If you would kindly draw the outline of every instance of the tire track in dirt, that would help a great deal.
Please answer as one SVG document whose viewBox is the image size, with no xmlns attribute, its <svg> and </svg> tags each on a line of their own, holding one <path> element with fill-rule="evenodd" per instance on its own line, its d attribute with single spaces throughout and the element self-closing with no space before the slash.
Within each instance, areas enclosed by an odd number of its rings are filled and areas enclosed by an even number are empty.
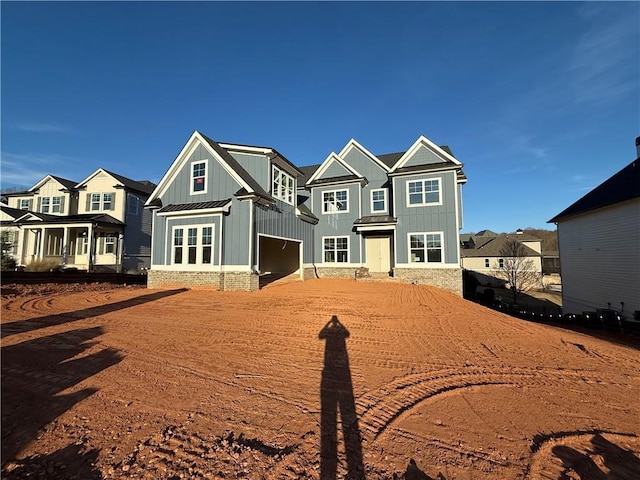
<svg viewBox="0 0 640 480">
<path fill-rule="evenodd" d="M 435 372 L 411 374 L 400 377 L 374 391 L 366 393 L 357 399 L 356 404 L 361 412 L 360 419 L 365 436 L 371 441 L 375 441 L 403 414 L 423 401 L 450 391 L 480 386 L 498 385 L 518 387 L 529 386 L 558 386 L 568 388 L 586 383 L 604 383 L 598 374 L 582 371 L 530 369 L 522 368 L 479 368 L 472 368 L 440 370 Z M 623 386 L 628 386 L 623 382 L 618 383 L 608 379 L 606 383 Z"/>
</svg>

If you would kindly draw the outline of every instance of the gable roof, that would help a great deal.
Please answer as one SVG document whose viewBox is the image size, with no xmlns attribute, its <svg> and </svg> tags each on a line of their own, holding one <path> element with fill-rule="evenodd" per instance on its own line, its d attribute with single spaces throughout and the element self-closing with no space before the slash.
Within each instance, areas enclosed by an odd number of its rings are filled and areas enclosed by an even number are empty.
<svg viewBox="0 0 640 480">
<path fill-rule="evenodd" d="M 409 171 L 409 168 L 415 171 L 414 167 L 403 168 L 404 166 L 411 157 L 417 152 L 420 147 L 424 147 L 426 148 L 442 159 L 445 165 L 461 167 L 462 163 L 459 161 L 450 153 L 451 151 L 448 147 L 444 148 L 440 147 L 432 142 L 424 136 L 420 136 L 414 143 L 396 162 L 390 169 L 390 173 Z M 442 164 L 437 166 L 441 168 Z"/>
<path fill-rule="evenodd" d="M 298 177 L 298 188 L 304 188 L 304 186 L 308 180 L 313 174 L 321 165 L 321 164 L 299 167 L 299 169 L 302 173 L 302 176 Z"/>
<path fill-rule="evenodd" d="M 565 219 L 569 217 L 625 201 L 640 197 L 640 158 L 638 158 L 598 186 L 557 215 L 548 221 L 548 223 L 554 223 Z"/>
<path fill-rule="evenodd" d="M 352 176 L 356 179 L 363 179 L 364 177 L 338 155 L 334 152 L 331 152 L 323 162 L 307 180 L 306 185 L 311 185 L 317 183 L 330 183 L 335 180 L 349 180 Z M 334 161 L 351 173 L 351 175 L 342 176 L 319 180 L 318 177 L 322 175 Z"/>
<path fill-rule="evenodd" d="M 24 216 L 27 211 L 7 206 L 9 205 L 4 204 L 0 204 L 0 211 L 1 211 L 14 219 L 14 220 L 19 218 L 22 216 Z"/>
<path fill-rule="evenodd" d="M 502 248 L 507 244 L 507 242 L 513 239 L 520 240 L 520 236 L 512 235 L 499 235 L 499 236 L 487 239 L 487 241 L 476 247 L 471 249 L 460 249 L 460 253 L 462 257 L 500 257 Z M 522 244 L 524 255 L 528 257 L 538 257 L 542 255 L 524 244 Z"/>
<path fill-rule="evenodd" d="M 367 157 L 383 170 L 387 173 L 390 167 L 387 164 L 383 162 L 377 157 L 370 152 L 364 147 L 354 139 L 351 139 L 340 152 L 338 155 L 340 158 L 344 159 L 345 155 L 352 149 L 357 149 L 363 153 Z"/>
<path fill-rule="evenodd" d="M 49 180 L 52 179 L 59 183 L 64 187 L 69 190 L 74 190 L 77 182 L 70 180 L 64 178 L 48 174 L 42 179 L 29 189 L 29 193 L 39 189 L 41 186 Z"/>
<path fill-rule="evenodd" d="M 133 190 L 148 195 L 152 192 L 155 187 L 153 183 L 147 181 L 141 182 L 133 180 L 102 168 L 99 168 L 82 181 L 76 184 L 74 188 L 79 189 L 85 186 L 87 182 L 100 173 L 104 173 L 110 176 L 123 185 L 126 189 Z"/>
<path fill-rule="evenodd" d="M 196 130 L 192 134 L 178 155 L 169 167 L 156 187 L 153 191 L 145 204 L 147 207 L 156 205 L 156 201 L 171 184 L 177 174 L 188 159 L 187 155 L 192 147 L 198 142 L 205 147 L 229 174 L 241 187 L 238 193 L 243 192 L 247 195 L 255 195 L 264 199 L 270 202 L 275 202 L 274 198 L 266 192 L 263 188 L 241 165 L 230 153 L 217 142 Z M 253 147 L 252 148 L 261 149 L 264 147 Z"/>
</svg>

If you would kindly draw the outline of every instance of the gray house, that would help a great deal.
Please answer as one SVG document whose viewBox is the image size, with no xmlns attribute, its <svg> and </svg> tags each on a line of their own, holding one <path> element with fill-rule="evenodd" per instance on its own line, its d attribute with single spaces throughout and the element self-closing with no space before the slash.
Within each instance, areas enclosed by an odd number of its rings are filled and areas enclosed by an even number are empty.
<svg viewBox="0 0 640 480">
<path fill-rule="evenodd" d="M 273 148 L 219 143 L 195 131 L 149 198 L 146 206 L 153 210 L 152 264 L 149 279 L 149 286 L 184 284 L 217 286 L 222 289 L 238 288 L 251 290 L 258 289 L 260 276 L 295 274 L 301 278 L 334 277 L 354 278 L 355 270 L 365 266 L 372 273 L 418 283 L 429 283 L 461 294 L 459 233 L 462 223 L 461 187 L 466 181 L 461 164 L 446 147 L 439 147 L 422 136 L 405 152 L 376 156 L 352 139 L 339 154 L 331 153 L 320 165 L 298 168 Z"/>
</svg>

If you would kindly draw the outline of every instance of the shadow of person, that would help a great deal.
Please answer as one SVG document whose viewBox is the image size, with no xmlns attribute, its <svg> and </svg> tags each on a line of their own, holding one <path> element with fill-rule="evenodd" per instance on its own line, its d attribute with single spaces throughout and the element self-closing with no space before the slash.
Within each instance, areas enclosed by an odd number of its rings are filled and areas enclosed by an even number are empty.
<svg viewBox="0 0 640 480">
<path fill-rule="evenodd" d="M 320 451 L 321 469 L 320 476 L 321 480 L 335 480 L 337 475 L 338 455 L 338 422 L 337 414 L 339 409 L 347 463 L 347 473 L 346 478 L 356 480 L 364 479 L 365 475 L 363 463 L 361 439 L 355 405 L 346 341 L 349 336 L 349 332 L 334 315 L 319 333 L 319 339 L 325 340 L 324 363 L 322 374 L 320 390 L 321 400 L 321 440 Z"/>
</svg>

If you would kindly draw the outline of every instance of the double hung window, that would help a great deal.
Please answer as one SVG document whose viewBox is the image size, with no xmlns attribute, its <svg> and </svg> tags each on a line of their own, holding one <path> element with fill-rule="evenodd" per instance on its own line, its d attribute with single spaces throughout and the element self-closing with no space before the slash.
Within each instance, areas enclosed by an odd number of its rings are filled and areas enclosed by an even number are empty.
<svg viewBox="0 0 640 480">
<path fill-rule="evenodd" d="M 348 203 L 348 190 L 344 189 L 345 190 L 325 191 L 323 193 L 323 213 L 349 212 Z"/>
<path fill-rule="evenodd" d="M 50 197 L 42 197 L 41 200 L 41 213 L 49 213 L 50 209 L 51 199 Z"/>
<path fill-rule="evenodd" d="M 323 241 L 324 263 L 349 263 L 349 250 L 348 237 L 324 237 Z"/>
<path fill-rule="evenodd" d="M 441 203 L 440 188 L 440 179 L 429 179 L 427 180 L 407 181 L 407 192 L 408 206 L 415 206 L 436 205 Z"/>
<path fill-rule="evenodd" d="M 442 233 L 411 233 L 409 236 L 409 241 L 410 263 L 442 263 L 443 259 L 442 237 Z"/>
<path fill-rule="evenodd" d="M 387 212 L 387 189 L 375 189 L 371 191 L 371 209 L 372 213 L 381 212 Z"/>
<path fill-rule="evenodd" d="M 206 180 L 206 175 L 207 161 L 199 161 L 191 164 L 191 193 L 206 193 L 207 189 Z"/>
</svg>

